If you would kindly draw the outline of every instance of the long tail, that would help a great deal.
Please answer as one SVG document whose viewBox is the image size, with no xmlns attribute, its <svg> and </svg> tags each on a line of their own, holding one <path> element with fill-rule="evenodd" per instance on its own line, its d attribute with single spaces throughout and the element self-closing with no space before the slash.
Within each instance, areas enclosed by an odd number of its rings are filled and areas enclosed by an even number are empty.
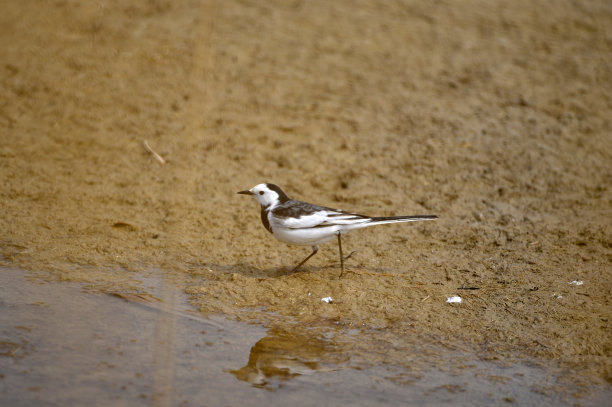
<svg viewBox="0 0 612 407">
<path fill-rule="evenodd" d="M 378 217 L 372 217 L 370 224 L 381 224 L 403 222 L 408 222 L 428 220 L 433 220 L 439 217 L 436 215 L 413 215 L 409 216 L 400 216 Z"/>
<path fill-rule="evenodd" d="M 345 226 L 344 228 L 346 231 L 363 228 L 376 225 L 388 224 L 393 223 L 412 222 L 419 221 L 434 220 L 439 217 L 436 215 L 412 215 L 410 216 L 400 216 L 378 217 L 371 217 L 367 220 L 361 223 L 355 223 Z"/>
</svg>

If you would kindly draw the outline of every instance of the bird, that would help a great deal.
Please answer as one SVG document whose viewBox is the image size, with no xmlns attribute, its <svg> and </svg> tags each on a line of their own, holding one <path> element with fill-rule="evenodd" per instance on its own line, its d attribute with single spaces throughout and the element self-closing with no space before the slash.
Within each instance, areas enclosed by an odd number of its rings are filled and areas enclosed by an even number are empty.
<svg viewBox="0 0 612 407">
<path fill-rule="evenodd" d="M 341 236 L 352 230 L 378 225 L 394 223 L 432 220 L 437 219 L 437 215 L 386 216 L 378 217 L 368 216 L 296 200 L 289 198 L 278 185 L 270 183 L 261 183 L 248 190 L 240 191 L 236 194 L 252 195 L 261 206 L 261 220 L 264 226 L 274 237 L 283 242 L 294 245 L 303 246 L 311 246 L 312 252 L 291 270 L 292 274 L 317 253 L 319 245 L 336 238 L 338 242 L 341 269 L 340 278 L 344 273 L 344 259 L 342 249 Z"/>
</svg>

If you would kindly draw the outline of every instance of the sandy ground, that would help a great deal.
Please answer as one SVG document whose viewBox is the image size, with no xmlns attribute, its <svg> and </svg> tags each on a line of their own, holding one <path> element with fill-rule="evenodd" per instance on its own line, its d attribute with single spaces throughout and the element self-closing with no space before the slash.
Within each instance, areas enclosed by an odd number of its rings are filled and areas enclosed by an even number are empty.
<svg viewBox="0 0 612 407">
<path fill-rule="evenodd" d="M 101 290 L 138 289 L 131 277 L 134 271 L 160 269 L 185 279 L 185 289 L 203 313 L 219 313 L 281 327 L 361 330 L 358 340 L 348 335 L 341 340 L 350 354 L 363 353 L 374 363 L 414 364 L 412 351 L 425 341 L 477 351 L 484 358 L 503 359 L 526 357 L 560 366 L 573 381 L 612 383 L 612 7 L 609 1 L 464 1 L 460 2 L 370 1 L 78 1 L 33 2 L 4 1 L 0 15 L 0 246 L 5 264 L 48 273 L 55 279 L 90 282 Z M 344 240 L 345 251 L 358 250 L 347 264 L 349 272 L 340 280 L 335 243 L 324 245 L 301 273 L 285 273 L 311 250 L 276 242 L 260 224 L 258 205 L 251 199 L 234 193 L 262 182 L 278 183 L 291 197 L 373 215 L 438 214 L 437 222 L 383 226 L 351 233 Z M 168 162 L 162 166 L 144 146 L 145 139 Z M 464 302 L 450 306 L 445 299 L 459 294 Z M 333 305 L 319 301 L 332 295 Z"/>
</svg>

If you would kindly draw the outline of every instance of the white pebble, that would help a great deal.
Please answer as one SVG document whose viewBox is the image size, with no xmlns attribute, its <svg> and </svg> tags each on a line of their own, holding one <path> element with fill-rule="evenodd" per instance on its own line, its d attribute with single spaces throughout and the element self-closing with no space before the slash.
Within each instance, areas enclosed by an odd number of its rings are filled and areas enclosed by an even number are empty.
<svg viewBox="0 0 612 407">
<path fill-rule="evenodd" d="M 462 298 L 458 296 L 455 296 L 447 298 L 446 302 L 449 303 L 460 303 L 462 302 Z"/>
<path fill-rule="evenodd" d="M 322 302 L 329 303 L 333 303 L 333 301 L 332 297 L 325 297 L 321 299 Z"/>
</svg>

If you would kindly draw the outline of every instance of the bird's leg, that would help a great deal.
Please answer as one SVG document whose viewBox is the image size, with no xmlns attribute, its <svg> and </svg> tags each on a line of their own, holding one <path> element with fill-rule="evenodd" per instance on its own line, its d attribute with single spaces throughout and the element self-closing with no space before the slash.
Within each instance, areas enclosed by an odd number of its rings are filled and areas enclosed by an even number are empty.
<svg viewBox="0 0 612 407">
<path fill-rule="evenodd" d="M 314 245 L 316 246 L 312 246 L 313 252 L 309 255 L 301 262 L 291 270 L 291 273 L 295 272 L 300 266 L 301 266 L 314 255 L 318 252 L 318 246 Z"/>
<path fill-rule="evenodd" d="M 339 231 L 337 234 L 338 239 L 339 251 L 341 266 L 341 272 L 340 276 L 341 278 L 344 272 L 344 260 L 342 250 L 341 238 L 341 234 Z"/>
</svg>

